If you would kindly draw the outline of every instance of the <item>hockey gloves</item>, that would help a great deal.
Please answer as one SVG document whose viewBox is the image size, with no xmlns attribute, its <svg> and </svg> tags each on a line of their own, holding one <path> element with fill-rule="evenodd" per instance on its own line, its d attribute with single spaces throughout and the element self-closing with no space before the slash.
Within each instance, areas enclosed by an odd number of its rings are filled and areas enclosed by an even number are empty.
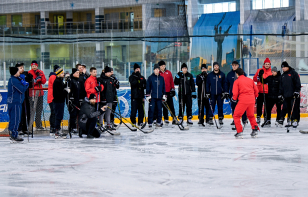
<svg viewBox="0 0 308 197">
<path fill-rule="evenodd" d="M 146 95 L 146 101 L 150 103 L 151 101 L 151 96 L 150 95 Z"/>
<path fill-rule="evenodd" d="M 164 94 L 162 98 L 163 102 L 166 102 L 167 100 L 167 96 L 165 95 Z"/>
<path fill-rule="evenodd" d="M 170 93 L 170 97 L 174 97 L 176 95 L 175 90 L 176 89 L 171 89 Z"/>
<path fill-rule="evenodd" d="M 184 78 L 184 73 L 183 75 L 182 71 L 181 71 L 177 73 L 176 78 Z"/>
<path fill-rule="evenodd" d="M 223 101 L 224 99 L 228 99 L 229 97 L 229 93 L 227 92 L 223 93 L 222 92 L 222 97 Z"/>
<path fill-rule="evenodd" d="M 294 98 L 299 98 L 300 97 L 300 93 L 298 92 L 294 92 L 293 95 Z"/>
<path fill-rule="evenodd" d="M 41 78 L 41 76 L 39 76 L 34 79 L 34 83 L 37 83 Z"/>
<path fill-rule="evenodd" d="M 197 98 L 196 93 L 197 92 L 192 92 L 192 98 L 195 99 Z"/>
<path fill-rule="evenodd" d="M 283 103 L 284 99 L 285 98 L 281 95 L 278 96 L 279 102 L 279 103 Z"/>
<path fill-rule="evenodd" d="M 234 98 L 231 98 L 231 102 L 236 103 L 239 101 L 232 99 Z"/>
<path fill-rule="evenodd" d="M 25 86 L 29 86 L 29 83 L 24 80 L 21 80 L 22 85 Z"/>
<path fill-rule="evenodd" d="M 98 92 L 100 92 L 102 90 L 101 86 L 97 86 L 96 88 L 95 86 L 95 90 Z"/>
<path fill-rule="evenodd" d="M 259 76 L 258 74 L 259 78 L 259 81 L 261 81 L 263 77 L 264 71 L 262 68 L 259 72 Z"/>
</svg>

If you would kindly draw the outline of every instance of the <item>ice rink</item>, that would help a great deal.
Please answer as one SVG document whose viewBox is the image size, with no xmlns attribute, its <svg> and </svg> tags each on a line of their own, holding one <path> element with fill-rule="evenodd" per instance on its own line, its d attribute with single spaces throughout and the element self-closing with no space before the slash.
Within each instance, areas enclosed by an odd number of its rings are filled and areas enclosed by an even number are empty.
<svg viewBox="0 0 308 197">
<path fill-rule="evenodd" d="M 250 124 L 245 128 L 244 139 L 235 139 L 230 124 L 232 119 L 226 119 L 224 129 L 218 130 L 214 127 L 202 129 L 197 126 L 197 122 L 187 131 L 181 131 L 176 127 L 170 127 L 157 130 L 150 134 L 144 134 L 140 132 L 132 132 L 122 126 L 119 130 L 122 135 L 113 137 L 106 133 L 99 139 L 90 140 L 85 138 L 81 139 L 75 135 L 73 139 L 55 139 L 49 136 L 36 136 L 28 143 L 26 138 L 24 144 L 10 144 L 9 138 L 0 138 L 1 149 L 0 160 L 0 197 L 11 196 L 186 196 L 237 196 L 241 197 L 256 196 L 307 196 L 308 190 L 308 135 L 301 134 L 298 130 L 308 128 L 308 118 L 303 118 L 298 129 L 286 133 L 285 128 L 275 128 L 272 120 L 272 128 L 261 129 L 258 138 L 252 139 L 250 135 L 251 131 Z"/>
</svg>

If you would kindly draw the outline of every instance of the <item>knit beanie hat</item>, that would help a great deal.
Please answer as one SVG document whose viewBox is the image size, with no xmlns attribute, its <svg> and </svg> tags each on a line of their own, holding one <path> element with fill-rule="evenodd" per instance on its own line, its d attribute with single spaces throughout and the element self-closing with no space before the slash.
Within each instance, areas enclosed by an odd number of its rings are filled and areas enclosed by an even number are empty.
<svg viewBox="0 0 308 197">
<path fill-rule="evenodd" d="M 17 68 L 20 67 L 24 65 L 24 63 L 18 63 L 14 66 Z"/>
<path fill-rule="evenodd" d="M 16 67 L 10 67 L 9 70 L 11 75 L 15 75 L 17 73 L 19 69 Z"/>
<path fill-rule="evenodd" d="M 287 62 L 285 60 L 283 63 L 282 61 L 281 68 L 286 67 L 287 67 L 291 68 Z"/>
<path fill-rule="evenodd" d="M 89 100 L 94 99 L 96 100 L 96 95 L 94 94 L 90 94 L 89 99 Z"/>
<path fill-rule="evenodd" d="M 160 69 L 160 67 L 157 63 L 156 65 L 155 63 L 154 68 L 153 70 L 158 69 Z"/>
<path fill-rule="evenodd" d="M 201 67 L 201 71 L 203 68 L 207 69 L 207 68 L 206 64 L 202 64 Z"/>
<path fill-rule="evenodd" d="M 136 62 L 134 65 L 134 70 L 136 70 L 137 68 L 141 68 L 140 67 Z"/>
<path fill-rule="evenodd" d="M 58 68 L 57 68 L 55 72 L 57 77 L 62 73 L 63 73 L 63 69 L 60 67 Z"/>
<path fill-rule="evenodd" d="M 271 67 L 271 71 L 273 71 L 277 72 L 278 71 L 276 66 L 275 65 L 272 69 Z"/>
<path fill-rule="evenodd" d="M 57 69 L 60 68 L 58 65 L 54 65 L 54 71 L 55 73 Z"/>
<path fill-rule="evenodd" d="M 32 61 L 31 66 L 34 65 L 38 66 L 38 65 L 37 61 L 33 60 L 35 61 Z"/>
<path fill-rule="evenodd" d="M 270 63 L 271 65 L 271 62 L 269 58 L 266 58 L 264 61 L 264 65 L 266 63 Z"/>
<path fill-rule="evenodd" d="M 219 66 L 219 63 L 218 62 L 214 62 L 213 64 L 213 68 L 216 64 L 217 65 Z"/>
<path fill-rule="evenodd" d="M 72 68 L 72 74 L 73 74 L 79 70 L 76 68 Z"/>
<path fill-rule="evenodd" d="M 165 62 L 161 60 L 158 64 L 159 66 L 166 65 L 166 63 Z"/>
<path fill-rule="evenodd" d="M 111 72 L 111 67 L 106 66 L 104 69 L 105 74 L 106 73 Z"/>
<path fill-rule="evenodd" d="M 186 62 L 185 64 L 184 62 L 181 66 L 181 71 L 182 69 L 183 68 L 187 68 Z"/>
</svg>

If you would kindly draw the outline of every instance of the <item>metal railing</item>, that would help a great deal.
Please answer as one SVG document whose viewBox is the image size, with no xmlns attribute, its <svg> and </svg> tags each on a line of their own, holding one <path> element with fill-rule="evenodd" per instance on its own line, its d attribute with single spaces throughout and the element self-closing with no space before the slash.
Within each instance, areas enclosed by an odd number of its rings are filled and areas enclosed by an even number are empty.
<svg viewBox="0 0 308 197">
<path fill-rule="evenodd" d="M 122 32 L 137 31 L 141 31 L 142 29 L 142 18 L 134 18 L 134 20 L 125 19 L 121 19 L 105 20 L 101 21 L 101 33 L 110 32 L 112 29 L 112 32 Z"/>
</svg>

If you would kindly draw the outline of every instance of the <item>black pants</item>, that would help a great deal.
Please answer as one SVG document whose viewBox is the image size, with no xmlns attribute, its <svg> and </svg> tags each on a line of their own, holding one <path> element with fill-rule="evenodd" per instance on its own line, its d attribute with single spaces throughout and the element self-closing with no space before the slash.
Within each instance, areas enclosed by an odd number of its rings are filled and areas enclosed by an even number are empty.
<svg viewBox="0 0 308 197">
<path fill-rule="evenodd" d="M 212 112 L 211 110 L 210 114 L 210 119 L 213 119 L 214 113 L 213 115 L 214 112 L 215 114 L 215 107 L 217 102 L 218 114 L 219 119 L 223 119 L 224 118 L 223 109 L 223 102 L 222 95 L 220 94 L 218 95 L 211 95 L 211 103 L 210 103 L 212 107 L 213 111 L 213 113 Z"/>
<path fill-rule="evenodd" d="M 234 115 L 235 107 L 236 109 L 237 102 L 231 102 L 232 114 L 233 115 Z M 247 121 L 247 117 L 246 112 L 242 115 L 242 122 L 246 122 Z"/>
<path fill-rule="evenodd" d="M 61 128 L 61 121 L 62 123 L 64 113 L 64 109 L 65 103 L 59 103 L 53 102 L 55 114 L 55 129 L 60 130 Z"/>
<path fill-rule="evenodd" d="M 280 118 L 281 114 L 281 106 L 282 104 L 278 101 L 280 101 L 279 99 L 275 99 L 269 98 L 267 104 L 267 119 L 270 120 L 271 120 L 271 113 L 272 109 L 274 106 L 275 104 L 277 109 L 277 115 L 276 120 L 277 122 Z"/>
<path fill-rule="evenodd" d="M 113 111 L 115 111 L 116 113 L 117 103 L 118 102 L 114 102 L 113 101 L 112 106 Z M 115 123 L 114 122 L 114 113 L 111 113 L 110 118 L 111 116 L 111 122 Z M 118 111 L 117 110 L 117 112 L 118 112 Z"/>
<path fill-rule="evenodd" d="M 54 129 L 55 127 L 55 115 L 54 106 L 53 102 L 51 103 L 49 103 L 50 109 L 50 119 L 49 117 L 50 125 L 50 129 Z"/>
<path fill-rule="evenodd" d="M 30 119 L 30 106 L 29 101 L 26 97 L 22 105 L 22 107 L 21 120 L 19 126 L 18 131 L 28 131 L 28 127 Z"/>
<path fill-rule="evenodd" d="M 178 118 L 181 119 L 183 118 L 183 113 L 185 109 L 185 104 L 186 106 L 186 110 L 187 118 L 190 119 L 192 118 L 192 99 L 191 95 L 181 95 L 183 96 L 181 97 L 179 94 L 179 114 Z M 183 105 L 182 107 L 182 103 L 181 101 L 182 97 L 183 97 Z"/>
<path fill-rule="evenodd" d="M 288 114 L 288 118 L 292 119 L 291 120 L 291 121 L 296 120 L 300 121 L 300 98 L 297 98 L 295 101 L 294 108 L 291 117 L 291 113 L 293 105 L 294 98 L 285 98 L 284 102 L 283 103 L 283 110 L 282 108 L 280 119 L 284 120 L 284 119 L 287 113 Z"/>
<path fill-rule="evenodd" d="M 175 116 L 175 111 L 173 101 L 173 97 L 170 96 L 170 92 L 168 92 L 167 94 L 166 92 L 167 98 L 167 104 L 169 107 L 174 116 Z M 163 107 L 163 112 L 164 120 L 168 120 L 169 118 L 169 110 L 165 107 Z"/>
<path fill-rule="evenodd" d="M 267 103 L 268 101 L 268 94 L 265 94 L 265 102 L 264 99 L 264 93 L 259 93 L 259 96 L 257 98 L 257 117 L 261 117 L 262 115 L 262 113 L 263 103 Z M 266 113 L 265 115 L 265 109 L 263 114 L 264 116 L 264 121 L 267 115 Z M 268 114 L 268 109 L 266 109 L 266 110 Z M 264 106 L 265 108 L 267 107 L 265 106 Z"/>
<path fill-rule="evenodd" d="M 133 124 L 136 124 L 136 116 L 138 110 L 138 124 L 143 123 L 144 114 L 144 110 L 143 107 L 144 103 L 142 98 L 138 99 L 132 99 L 131 102 L 131 112 L 130 119 Z"/>
<path fill-rule="evenodd" d="M 34 112 L 35 111 L 31 111 L 31 113 L 35 113 L 35 118 L 36 128 L 41 128 L 42 126 L 41 118 L 42 114 L 43 106 L 43 96 L 39 96 L 37 102 L 36 111 Z M 31 110 L 35 109 L 34 108 L 34 104 L 33 97 L 28 98 L 30 99 L 30 104 Z"/>
<path fill-rule="evenodd" d="M 100 137 L 100 133 L 95 127 L 98 120 L 96 117 L 94 118 L 88 119 L 85 127 L 83 126 L 79 127 L 81 128 L 78 128 L 82 130 L 82 134 L 91 135 L 96 138 L 99 138 Z M 79 125 L 83 125 L 85 124 L 81 124 Z"/>
<path fill-rule="evenodd" d="M 79 103 L 72 103 L 76 106 L 75 108 L 74 106 L 69 106 L 70 120 L 69 122 L 70 124 L 69 128 L 70 130 L 78 128 L 77 127 L 77 123 L 76 125 L 77 119 L 77 118 L 79 111 L 76 107 L 78 107 L 79 107 L 78 104 Z"/>
<path fill-rule="evenodd" d="M 202 101 L 202 107 L 201 104 L 201 99 L 198 99 L 198 106 L 199 112 L 198 116 L 200 123 L 204 123 L 204 110 L 206 110 L 206 124 L 209 120 L 210 116 L 210 110 L 211 110 L 210 108 L 208 99 L 203 98 Z"/>
</svg>

